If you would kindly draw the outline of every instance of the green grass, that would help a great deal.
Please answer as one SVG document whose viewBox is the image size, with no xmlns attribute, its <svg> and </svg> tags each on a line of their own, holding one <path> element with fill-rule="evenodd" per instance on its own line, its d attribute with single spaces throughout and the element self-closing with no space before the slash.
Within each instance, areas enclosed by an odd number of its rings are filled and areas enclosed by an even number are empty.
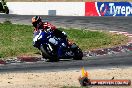
<svg viewBox="0 0 132 88">
<path fill-rule="evenodd" d="M 5 57 L 16 56 L 26 54 L 30 55 L 34 55 L 35 53 L 40 52 L 37 49 L 32 46 L 33 28 L 32 26 L 24 25 L 20 25 L 12 24 L 9 22 L 5 22 L 7 23 L 0 23 L 0 58 Z M 81 29 L 83 30 L 68 29 L 59 28 L 60 30 L 64 30 L 67 34 L 69 38 L 70 39 L 74 41 L 84 50 L 89 50 L 94 49 L 114 46 L 126 43 L 127 42 L 127 38 L 125 36 L 119 35 L 114 35 L 107 32 L 92 31 L 88 31 Z"/>
<path fill-rule="evenodd" d="M 26 53 L 33 53 L 37 51 L 32 45 L 32 38 L 33 30 L 31 29 L 34 29 L 30 26 L 24 25 L 20 25 L 4 24 L 0 24 L 0 48 L 1 46 L 0 51 L 0 57 L 14 56 Z"/>
<path fill-rule="evenodd" d="M 127 42 L 128 40 L 126 39 L 128 38 L 122 35 L 118 35 L 112 34 L 108 32 L 93 31 L 83 30 L 84 29 L 80 30 L 68 29 L 70 30 L 65 30 L 65 32 L 67 32 L 69 39 L 73 40 L 74 41 L 84 50 L 90 50 L 100 48 L 112 47 L 113 46 L 121 45 Z"/>
</svg>

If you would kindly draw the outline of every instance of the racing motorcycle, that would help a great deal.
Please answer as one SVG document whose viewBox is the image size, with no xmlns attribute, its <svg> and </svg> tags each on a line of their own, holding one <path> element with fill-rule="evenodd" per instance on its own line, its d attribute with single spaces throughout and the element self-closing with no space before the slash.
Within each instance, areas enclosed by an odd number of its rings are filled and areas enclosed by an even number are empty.
<svg viewBox="0 0 132 88">
<path fill-rule="evenodd" d="M 41 52 L 42 53 L 42 57 L 46 59 L 47 60 L 52 62 L 53 61 L 59 61 L 61 59 L 69 59 L 78 60 L 82 60 L 83 54 L 82 50 L 74 43 L 73 43 L 67 39 L 66 43 L 67 42 L 66 48 L 65 46 L 63 49 L 63 56 L 60 58 L 59 58 L 57 53 L 58 51 L 58 46 L 57 46 L 54 44 L 48 41 L 51 36 L 50 32 L 45 31 L 41 31 L 40 29 L 39 35 L 35 36 L 33 40 L 35 43 L 36 45 L 37 43 L 38 48 Z"/>
</svg>

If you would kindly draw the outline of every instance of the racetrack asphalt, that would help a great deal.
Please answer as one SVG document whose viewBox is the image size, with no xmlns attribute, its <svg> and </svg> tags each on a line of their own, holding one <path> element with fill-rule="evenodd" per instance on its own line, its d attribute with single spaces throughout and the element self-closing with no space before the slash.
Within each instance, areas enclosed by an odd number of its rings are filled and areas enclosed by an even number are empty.
<svg viewBox="0 0 132 88">
<path fill-rule="evenodd" d="M 32 70 L 51 70 L 62 69 L 64 70 L 76 68 L 81 68 L 82 66 L 87 67 L 93 68 L 110 67 L 117 66 L 115 67 L 124 66 L 132 66 L 132 58 L 131 60 L 132 53 L 130 50 L 129 52 L 121 53 L 113 55 L 102 56 L 92 57 L 87 57 L 89 58 L 84 57 L 83 60 L 79 61 L 72 60 L 68 60 L 57 62 L 43 62 L 27 63 L 21 63 L 13 64 L 1 65 L 0 68 L 0 72 L 7 71 L 15 71 Z M 122 31 L 132 33 L 132 29 L 131 31 L 132 25 L 132 17 L 77 17 L 71 16 L 73 17 L 61 16 L 42 16 L 43 19 L 50 22 L 58 27 L 65 27 L 82 28 L 86 28 L 100 30 L 117 31 Z M 23 24 L 31 25 L 31 20 L 32 16 L 18 15 L 12 15 L 0 14 L 0 22 L 2 22 L 6 20 L 10 20 L 12 23 Z"/>
<path fill-rule="evenodd" d="M 81 28 L 85 28 L 101 30 L 116 31 L 126 31 L 130 33 L 132 33 L 132 29 L 131 31 L 132 25 L 132 17 L 92 17 L 76 16 L 69 16 L 71 17 L 67 16 L 41 16 L 44 21 L 48 21 L 57 26 L 58 27 L 66 27 Z M 12 15 L 4 14 L 0 14 L 0 22 L 7 20 L 9 20 L 14 23 L 20 24 L 24 24 L 31 25 L 31 17 L 32 19 L 33 15 Z"/>
</svg>

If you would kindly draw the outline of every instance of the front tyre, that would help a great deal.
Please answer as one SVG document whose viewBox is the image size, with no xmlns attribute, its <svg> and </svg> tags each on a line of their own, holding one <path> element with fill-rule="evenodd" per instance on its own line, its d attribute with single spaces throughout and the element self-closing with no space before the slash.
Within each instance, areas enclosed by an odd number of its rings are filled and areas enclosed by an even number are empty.
<svg viewBox="0 0 132 88">
<path fill-rule="evenodd" d="M 53 55 L 54 56 L 50 55 L 49 51 L 50 52 L 47 48 L 49 47 L 47 46 L 42 45 L 41 44 L 40 49 L 42 53 L 42 57 L 46 59 L 50 62 L 58 62 L 60 60 L 58 58 Z"/>
</svg>

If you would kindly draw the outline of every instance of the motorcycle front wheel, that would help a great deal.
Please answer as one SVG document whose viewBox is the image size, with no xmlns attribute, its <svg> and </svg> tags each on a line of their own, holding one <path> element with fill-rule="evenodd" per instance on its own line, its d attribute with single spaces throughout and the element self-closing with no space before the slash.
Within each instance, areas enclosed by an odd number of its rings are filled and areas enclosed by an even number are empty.
<svg viewBox="0 0 132 88">
<path fill-rule="evenodd" d="M 59 61 L 59 57 L 58 59 L 55 55 L 52 54 L 52 55 L 48 52 L 50 52 L 48 48 L 49 47 L 45 45 L 41 45 L 40 48 L 40 49 L 42 53 L 42 57 L 46 59 L 48 59 L 49 62 L 55 62 Z"/>
</svg>

